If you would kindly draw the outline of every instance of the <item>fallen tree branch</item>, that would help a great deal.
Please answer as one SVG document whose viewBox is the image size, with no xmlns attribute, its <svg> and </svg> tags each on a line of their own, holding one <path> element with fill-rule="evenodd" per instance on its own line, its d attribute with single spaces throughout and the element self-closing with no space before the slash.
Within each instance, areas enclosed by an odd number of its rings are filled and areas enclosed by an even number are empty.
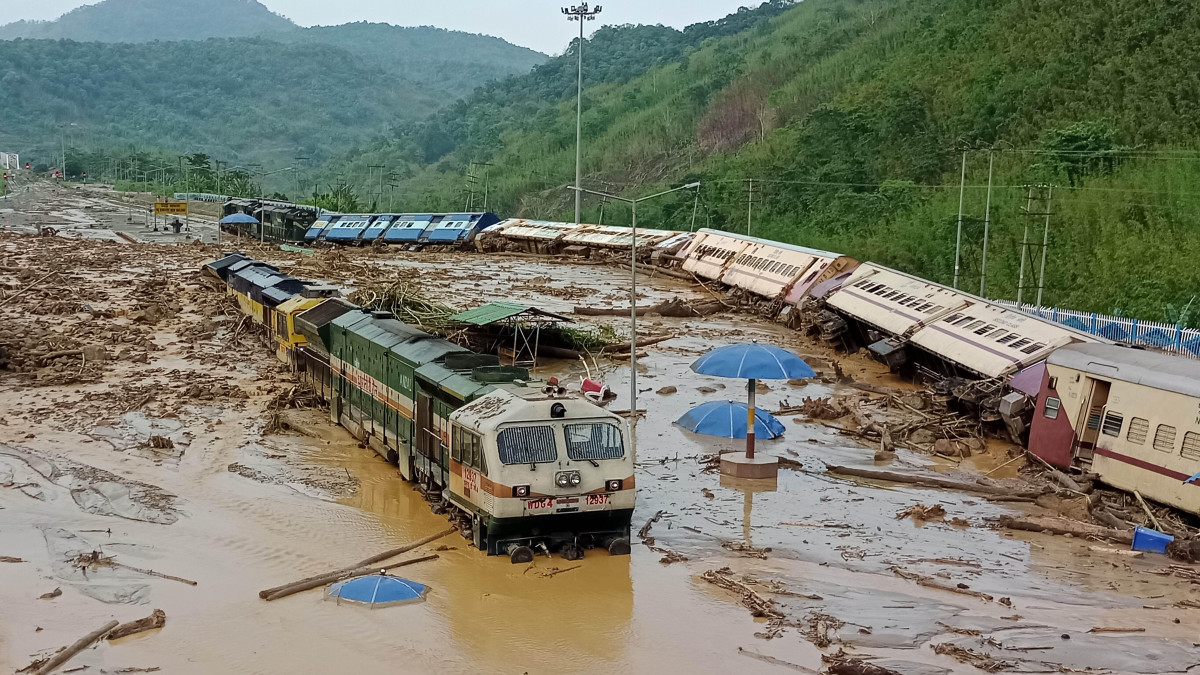
<svg viewBox="0 0 1200 675">
<path fill-rule="evenodd" d="M 138 620 L 119 625 L 107 634 L 104 638 L 110 641 L 115 640 L 135 634 L 165 626 L 166 616 L 162 609 L 155 609 L 151 615 Z"/>
<path fill-rule="evenodd" d="M 431 554 L 382 567 L 369 565 L 350 570 L 344 570 L 317 577 L 310 577 L 309 579 L 284 586 L 265 596 L 260 592 L 262 599 L 269 601 L 275 600 L 318 587 L 356 577 L 365 576 L 375 573 L 439 558 L 438 554 Z"/>
<path fill-rule="evenodd" d="M 1104 539 L 1127 545 L 1132 544 L 1132 533 L 1124 531 L 1091 524 L 1066 518 L 1050 516 L 1025 516 L 1021 517 L 1007 516 L 1001 516 L 997 522 L 999 527 L 1016 530 L 1039 532 L 1061 535 L 1070 535 L 1082 538 Z"/>
<path fill-rule="evenodd" d="M 89 633 L 60 651 L 35 671 L 35 675 L 47 675 L 101 638 L 120 623 L 116 620 L 111 620 L 99 629 Z"/>
<path fill-rule="evenodd" d="M 1011 497 L 1033 498 L 1044 494 L 1044 490 L 1016 490 L 1009 487 L 988 485 L 945 479 L 927 475 L 914 475 L 888 471 L 831 465 L 827 465 L 828 473 L 914 485 L 924 487 L 933 487 L 974 492 L 991 495 L 1000 495 Z"/>
</svg>

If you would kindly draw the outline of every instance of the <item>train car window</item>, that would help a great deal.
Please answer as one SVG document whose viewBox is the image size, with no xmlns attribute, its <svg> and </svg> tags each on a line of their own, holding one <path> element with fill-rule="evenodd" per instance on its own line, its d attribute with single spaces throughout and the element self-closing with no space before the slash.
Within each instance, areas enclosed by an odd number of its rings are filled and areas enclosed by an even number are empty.
<svg viewBox="0 0 1200 675">
<path fill-rule="evenodd" d="M 965 330 L 972 331 L 982 326 L 986 322 L 979 320 L 973 322 L 966 326 Z"/>
<path fill-rule="evenodd" d="M 968 316 L 964 316 L 963 318 L 955 322 L 954 325 L 960 327 L 975 321 L 974 317 Z"/>
<path fill-rule="evenodd" d="M 276 314 L 277 320 L 277 330 L 279 335 L 283 336 L 287 336 L 288 333 L 287 328 L 287 320 L 285 314 L 277 312 Z"/>
<path fill-rule="evenodd" d="M 898 293 L 899 292 L 894 290 L 882 296 L 885 299 L 892 299 L 896 297 L 897 297 Z"/>
<path fill-rule="evenodd" d="M 557 460 L 557 450 L 553 430 L 551 426 L 532 426 L 528 427 L 513 427 L 501 430 L 497 435 L 498 452 L 501 463 L 508 465 L 513 464 L 531 464 L 553 462 Z"/>
<path fill-rule="evenodd" d="M 1060 399 L 1053 397 L 1048 397 L 1046 400 L 1043 413 L 1045 418 L 1050 419 L 1057 419 L 1061 405 Z"/>
<path fill-rule="evenodd" d="M 942 321 L 949 323 L 953 323 L 958 320 L 962 317 L 962 313 L 954 313 Z"/>
<path fill-rule="evenodd" d="M 1128 442 L 1139 445 L 1144 445 L 1148 436 L 1149 424 L 1148 420 L 1141 418 L 1133 417 L 1131 421 L 1126 437 Z"/>
<path fill-rule="evenodd" d="M 1008 346 L 1013 349 L 1019 349 L 1024 347 L 1032 342 L 1029 338 L 1021 338 L 1015 342 L 1011 342 Z"/>
<path fill-rule="evenodd" d="M 984 327 L 975 330 L 975 334 L 980 335 L 984 335 L 991 332 L 997 328 L 994 324 L 989 324 Z"/>
<path fill-rule="evenodd" d="M 926 303 L 917 308 L 917 311 L 924 313 L 928 311 L 927 310 L 933 306 L 931 303 Z"/>
<path fill-rule="evenodd" d="M 568 458 L 577 461 L 611 459 L 617 459 L 624 456 L 624 449 L 620 429 L 614 425 L 603 423 L 565 425 L 565 432 Z"/>
<path fill-rule="evenodd" d="M 1184 436 L 1182 445 L 1181 454 L 1182 457 L 1195 460 L 1200 459 L 1200 435 L 1195 432 L 1187 432 Z"/>
<path fill-rule="evenodd" d="M 1157 450 L 1165 452 L 1172 452 L 1174 448 L 1174 444 L 1176 435 L 1176 429 L 1168 425 L 1159 425 L 1156 431 L 1153 443 L 1153 447 Z"/>
<path fill-rule="evenodd" d="M 1102 433 L 1109 436 L 1119 437 L 1123 424 L 1123 415 L 1116 413 L 1110 411 L 1105 414 L 1102 426 Z"/>
<path fill-rule="evenodd" d="M 928 311 L 927 313 L 934 314 L 945 309 L 944 306 L 938 305 L 933 305 Z"/>
<path fill-rule="evenodd" d="M 1029 354 L 1033 354 L 1047 346 L 1043 343 L 1035 343 L 1031 345 L 1022 349 L 1022 353 Z"/>
<path fill-rule="evenodd" d="M 1019 337 L 1019 335 L 1015 333 L 1010 333 L 1002 337 L 996 339 L 995 341 L 1000 344 L 1006 344 L 1013 341 Z"/>
</svg>

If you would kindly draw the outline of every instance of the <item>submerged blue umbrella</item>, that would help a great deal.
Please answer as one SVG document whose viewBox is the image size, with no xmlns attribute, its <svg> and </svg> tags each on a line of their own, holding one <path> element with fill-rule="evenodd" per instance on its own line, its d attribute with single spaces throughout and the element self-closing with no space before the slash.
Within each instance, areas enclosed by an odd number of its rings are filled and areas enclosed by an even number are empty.
<svg viewBox="0 0 1200 675">
<path fill-rule="evenodd" d="M 756 379 L 786 379 L 815 377 L 815 371 L 799 357 L 786 350 L 754 341 L 750 343 L 725 346 L 709 351 L 691 365 L 693 372 L 721 377 L 749 379 L 748 390 L 746 446 L 745 457 L 750 460 L 754 459 L 754 444 L 756 429 L 750 427 L 749 419 L 758 417 L 755 408 Z"/>
<path fill-rule="evenodd" d="M 786 350 L 773 346 L 755 342 L 745 344 L 729 345 L 712 350 L 702 356 L 690 366 L 697 373 L 722 377 L 753 379 L 779 379 L 808 378 L 816 376 L 814 370 L 799 357 Z"/>
<path fill-rule="evenodd" d="M 252 216 L 244 213 L 235 213 L 221 219 L 219 224 L 259 224 L 258 220 Z"/>
<path fill-rule="evenodd" d="M 713 401 L 695 407 L 674 423 L 690 431 L 712 436 L 740 439 L 746 437 L 749 418 L 747 403 L 732 401 Z M 784 435 L 785 426 L 769 413 L 755 410 L 755 436 L 771 439 Z"/>
<path fill-rule="evenodd" d="M 429 590 L 427 586 L 413 581 L 380 573 L 380 574 L 354 578 L 333 584 L 326 591 L 326 599 L 333 599 L 339 602 L 345 601 L 375 607 L 383 607 L 421 601 Z"/>
</svg>

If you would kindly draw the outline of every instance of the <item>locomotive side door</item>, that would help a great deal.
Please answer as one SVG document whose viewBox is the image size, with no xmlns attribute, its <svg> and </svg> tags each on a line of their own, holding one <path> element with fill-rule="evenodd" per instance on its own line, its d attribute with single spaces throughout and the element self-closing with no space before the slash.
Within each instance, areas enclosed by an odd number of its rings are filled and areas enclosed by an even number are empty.
<svg viewBox="0 0 1200 675">
<path fill-rule="evenodd" d="M 434 423 L 432 399 L 428 394 L 418 391 L 416 403 L 416 444 L 419 452 L 424 456 L 430 458 L 434 457 L 437 449 L 435 442 L 436 429 Z"/>
<path fill-rule="evenodd" d="M 1090 378 L 1085 378 L 1084 389 L 1087 393 L 1087 398 L 1079 413 L 1081 419 L 1076 421 L 1077 437 L 1077 443 L 1074 455 L 1076 459 L 1082 460 L 1090 463 L 1094 453 L 1095 444 L 1098 438 L 1109 394 L 1111 383 L 1107 381 Z"/>
</svg>

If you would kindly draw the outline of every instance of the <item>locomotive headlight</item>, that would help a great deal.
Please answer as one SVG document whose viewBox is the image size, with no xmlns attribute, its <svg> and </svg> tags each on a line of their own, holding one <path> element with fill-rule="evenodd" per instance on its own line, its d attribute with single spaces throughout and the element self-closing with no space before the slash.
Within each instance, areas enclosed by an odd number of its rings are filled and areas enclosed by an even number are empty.
<svg viewBox="0 0 1200 675">
<path fill-rule="evenodd" d="M 613 479 L 606 481 L 606 491 L 611 492 L 616 492 L 622 490 L 623 481 L 620 479 Z"/>
<path fill-rule="evenodd" d="M 572 472 L 569 477 L 570 483 L 572 487 L 577 487 L 582 483 L 580 472 Z"/>
<path fill-rule="evenodd" d="M 570 484 L 570 476 L 568 472 L 560 472 L 556 474 L 555 481 L 557 486 L 561 488 L 567 488 Z"/>
<path fill-rule="evenodd" d="M 530 486 L 526 485 L 519 485 L 513 487 L 513 493 L 515 497 L 522 498 L 528 497 L 530 493 Z"/>
</svg>

